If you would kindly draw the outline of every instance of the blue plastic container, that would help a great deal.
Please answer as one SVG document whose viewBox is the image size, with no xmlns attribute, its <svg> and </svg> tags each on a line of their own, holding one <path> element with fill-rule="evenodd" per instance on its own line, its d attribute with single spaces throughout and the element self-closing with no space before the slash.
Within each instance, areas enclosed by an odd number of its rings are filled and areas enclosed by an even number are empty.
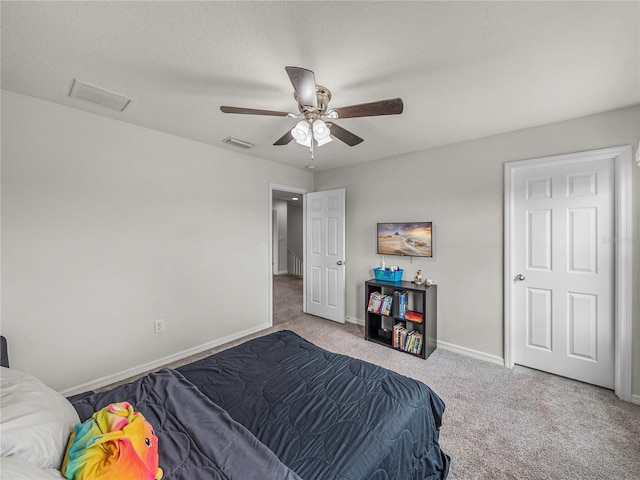
<svg viewBox="0 0 640 480">
<path fill-rule="evenodd" d="M 375 267 L 374 270 L 375 279 L 377 280 L 393 282 L 401 282 L 404 270 L 403 269 L 399 269 L 395 271 L 392 271 L 388 269 L 383 269 L 379 267 Z"/>
</svg>

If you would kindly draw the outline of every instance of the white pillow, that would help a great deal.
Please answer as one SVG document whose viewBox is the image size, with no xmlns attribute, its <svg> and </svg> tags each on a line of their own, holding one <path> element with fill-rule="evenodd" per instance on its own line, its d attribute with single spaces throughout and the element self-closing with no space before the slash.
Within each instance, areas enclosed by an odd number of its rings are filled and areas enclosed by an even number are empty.
<svg viewBox="0 0 640 480">
<path fill-rule="evenodd" d="M 42 469 L 29 463 L 22 459 L 15 457 L 2 457 L 0 460 L 0 478 L 4 479 L 19 480 L 65 480 L 65 478 L 60 471 L 53 469 Z"/>
<path fill-rule="evenodd" d="M 11 369 L 0 367 L 0 374 L 0 427 L 1 447 L 0 456 L 5 457 L 14 456 L 25 460 L 35 466 L 45 469 L 53 468 L 60 469 L 70 434 L 75 424 L 79 423 L 79 416 L 68 400 L 33 376 Z"/>
</svg>

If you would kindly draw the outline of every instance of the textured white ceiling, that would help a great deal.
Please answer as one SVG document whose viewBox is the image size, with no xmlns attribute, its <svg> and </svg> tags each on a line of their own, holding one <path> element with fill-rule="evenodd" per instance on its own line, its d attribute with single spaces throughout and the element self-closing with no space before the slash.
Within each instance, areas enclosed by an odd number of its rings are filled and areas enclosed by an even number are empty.
<svg viewBox="0 0 640 480">
<path fill-rule="evenodd" d="M 293 142 L 286 146 L 271 145 L 297 122 L 290 118 L 222 114 L 218 106 L 226 105 L 298 112 L 285 65 L 303 66 L 316 72 L 316 82 L 329 88 L 334 96 L 329 106 L 338 107 L 396 97 L 404 99 L 405 109 L 403 115 L 339 120 L 335 122 L 365 139 L 363 143 L 352 148 L 337 140 L 316 150 L 315 165 L 319 171 L 615 109 L 640 103 L 640 2 L 553 2 L 451 2 L 243 2 L 20 2 L 1 1 L 2 88 L 303 169 L 310 161 L 308 149 Z M 68 97 L 74 77 L 134 98 L 136 103 L 124 113 L 117 113 Z M 221 143 L 229 135 L 257 145 L 248 152 Z"/>
</svg>

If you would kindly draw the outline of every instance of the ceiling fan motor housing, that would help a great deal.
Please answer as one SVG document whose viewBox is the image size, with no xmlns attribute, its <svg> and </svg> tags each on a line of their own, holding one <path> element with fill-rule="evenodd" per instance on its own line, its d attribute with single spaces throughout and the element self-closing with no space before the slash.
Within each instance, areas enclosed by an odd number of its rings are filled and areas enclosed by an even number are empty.
<svg viewBox="0 0 640 480">
<path fill-rule="evenodd" d="M 294 90 L 294 97 L 298 104 L 299 111 L 304 114 L 306 119 L 311 123 L 327 113 L 328 104 L 331 99 L 331 93 L 329 89 L 320 85 L 316 85 L 317 107 L 312 107 L 307 105 L 303 105 L 300 101 L 296 92 Z"/>
</svg>

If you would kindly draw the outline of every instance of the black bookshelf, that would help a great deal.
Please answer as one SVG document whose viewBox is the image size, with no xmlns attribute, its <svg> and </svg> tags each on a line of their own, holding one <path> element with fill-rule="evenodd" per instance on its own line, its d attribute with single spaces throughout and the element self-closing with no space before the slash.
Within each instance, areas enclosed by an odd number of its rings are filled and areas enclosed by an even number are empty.
<svg viewBox="0 0 640 480">
<path fill-rule="evenodd" d="M 437 286 L 433 284 L 428 286 L 405 281 L 391 282 L 372 279 L 365 282 L 365 339 L 372 342 L 421 358 L 426 359 L 436 349 L 437 339 Z M 422 335 L 422 346 L 417 354 L 394 347 L 394 326 L 402 324 L 406 332 L 415 331 Z M 389 312 L 381 313 L 369 310 L 370 295 L 375 292 L 391 297 L 391 305 Z M 422 322 L 409 320 L 403 317 L 400 308 L 399 292 L 405 292 L 407 310 L 422 314 Z"/>
</svg>

